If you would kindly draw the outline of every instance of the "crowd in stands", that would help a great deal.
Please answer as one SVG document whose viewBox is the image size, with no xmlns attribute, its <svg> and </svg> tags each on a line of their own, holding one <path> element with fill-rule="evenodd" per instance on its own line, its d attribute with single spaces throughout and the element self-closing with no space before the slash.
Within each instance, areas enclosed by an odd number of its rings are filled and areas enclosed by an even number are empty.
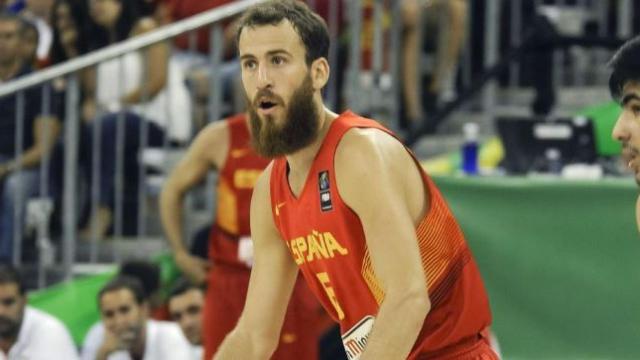
<svg viewBox="0 0 640 360">
<path fill-rule="evenodd" d="M 102 239 L 113 232 L 116 193 L 122 194 L 121 235 L 136 235 L 140 170 L 140 156 L 130 156 L 145 147 L 157 147 L 187 144 L 198 130 L 211 120 L 207 115 L 210 69 L 208 58 L 210 49 L 209 28 L 204 28 L 193 33 L 179 36 L 170 43 L 164 42 L 99 64 L 80 73 L 81 125 L 79 148 L 82 203 L 79 237 L 83 239 Z M 10 28 L 1 40 L 0 84 L 124 40 L 234 1 L 227 0 L 6 0 L 0 3 L 0 26 Z M 0 189 L 3 195 L 0 210 L 0 259 L 10 259 L 16 224 L 23 224 L 26 199 L 40 195 L 60 200 L 62 191 L 62 154 L 64 149 L 60 134 L 65 113 L 66 78 L 59 78 L 50 85 L 29 89 L 22 100 L 11 96 L 0 99 L 0 136 L 3 140 L 0 150 Z M 450 18 L 453 27 L 427 19 L 427 29 L 451 29 L 452 42 L 441 36 L 442 42 L 429 38 L 432 47 L 444 55 L 435 57 L 439 75 L 432 78 L 426 98 L 435 99 L 440 88 L 450 88 L 455 68 L 443 64 L 453 63 L 459 52 L 466 11 L 463 0 L 434 2 L 434 9 Z M 235 100 L 236 107 L 223 110 L 225 116 L 237 108 L 244 98 L 239 86 L 238 65 L 235 57 L 233 20 L 225 21 L 224 64 L 221 69 L 226 102 Z M 408 60 L 403 68 L 407 80 L 404 89 L 404 126 L 411 127 L 426 118 L 417 95 L 417 64 Z M 334 32 L 338 40 L 337 93 L 341 103 L 346 56 L 348 23 L 345 2 L 339 2 Z M 426 9 L 421 2 L 403 1 L 405 58 L 417 57 L 420 46 L 416 41 L 417 14 Z M 373 1 L 364 1 L 363 6 L 362 66 L 365 71 L 372 66 Z M 38 194 L 42 173 L 37 166 L 44 161 L 49 165 L 48 194 Z M 313 1 L 319 13 L 330 23 L 330 0 Z M 22 139 L 16 141 L 16 109 L 24 105 Z M 49 99 L 47 109 L 42 104 L 46 92 Z M 122 172 L 122 185 L 118 184 L 117 169 Z M 387 8 L 384 19 L 392 15 Z M 16 151 L 24 155 L 16 159 Z M 92 209 L 90 201 L 98 202 Z M 120 130 L 125 136 L 117 138 Z"/>
</svg>

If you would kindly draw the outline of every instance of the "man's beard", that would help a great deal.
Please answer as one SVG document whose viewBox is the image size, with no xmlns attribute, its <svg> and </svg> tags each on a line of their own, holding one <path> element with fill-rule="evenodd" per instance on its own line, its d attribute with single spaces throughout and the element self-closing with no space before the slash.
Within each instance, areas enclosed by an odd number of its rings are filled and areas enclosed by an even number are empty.
<svg viewBox="0 0 640 360">
<path fill-rule="evenodd" d="M 256 95 L 253 102 L 247 101 L 249 106 L 250 123 L 252 132 L 252 145 L 256 152 L 264 157 L 272 158 L 294 153 L 299 150 L 311 144 L 317 137 L 317 132 L 319 124 L 319 112 L 313 101 L 313 89 L 310 76 L 307 74 L 302 84 L 292 94 L 285 116 L 284 123 L 277 125 L 273 116 L 268 115 L 261 120 L 256 110 L 259 106 L 258 102 L 262 96 L 277 100 L 277 96 L 267 89 L 259 91 Z M 284 105 L 281 100 L 278 105 Z"/>
<path fill-rule="evenodd" d="M 9 318 L 5 316 L 0 316 L 0 339 L 12 339 L 17 337 L 21 324 L 21 319 L 17 320 Z"/>
</svg>

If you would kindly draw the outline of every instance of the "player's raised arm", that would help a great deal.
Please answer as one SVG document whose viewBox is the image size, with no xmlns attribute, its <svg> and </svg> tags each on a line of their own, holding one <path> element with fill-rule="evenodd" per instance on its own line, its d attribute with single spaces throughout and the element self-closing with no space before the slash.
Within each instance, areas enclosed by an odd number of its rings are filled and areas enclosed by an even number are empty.
<svg viewBox="0 0 640 360">
<path fill-rule="evenodd" d="M 251 223 L 252 239 L 254 243 L 254 264 L 252 269 L 245 307 L 236 327 L 225 339 L 214 359 L 218 360 L 227 359 L 269 359 L 278 343 L 287 305 L 298 273 L 298 269 L 274 224 L 270 200 L 269 179 L 271 171 L 270 165 L 261 176 L 254 189 L 251 206 Z"/>
</svg>

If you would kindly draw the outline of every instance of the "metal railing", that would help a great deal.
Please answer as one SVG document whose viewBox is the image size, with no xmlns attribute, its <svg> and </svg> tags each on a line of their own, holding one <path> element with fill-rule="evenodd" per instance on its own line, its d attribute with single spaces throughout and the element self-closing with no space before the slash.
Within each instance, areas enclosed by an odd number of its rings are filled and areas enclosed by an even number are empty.
<svg viewBox="0 0 640 360">
<path fill-rule="evenodd" d="M 75 260 L 77 240 L 79 186 L 78 179 L 78 145 L 80 138 L 80 89 L 79 72 L 96 66 L 109 60 L 119 58 L 141 50 L 151 45 L 163 42 L 185 33 L 204 27 L 210 26 L 211 50 L 209 57 L 210 72 L 209 119 L 219 119 L 222 99 L 219 69 L 222 60 L 224 43 L 221 21 L 240 13 L 261 0 L 242 0 L 225 5 L 166 26 L 159 29 L 104 48 L 0 85 L 0 97 L 12 95 L 16 95 L 16 147 L 15 158 L 19 159 L 25 150 L 22 141 L 24 132 L 32 129 L 24 129 L 24 95 L 26 90 L 38 85 L 43 87 L 43 101 L 41 114 L 50 114 L 51 90 L 50 83 L 57 79 L 65 79 L 67 83 L 65 97 L 65 114 L 63 135 L 64 143 L 64 180 L 62 192 L 62 225 L 61 264 L 65 278 L 69 278 Z M 120 111 L 116 133 L 118 140 L 116 161 L 114 225 L 116 238 L 122 232 L 120 220 L 122 216 L 123 202 L 122 184 L 123 180 L 122 165 L 124 154 L 122 142 L 126 135 L 122 126 L 124 113 Z M 23 224 L 20 217 L 14 217 L 13 262 L 20 265 L 22 255 Z M 144 205 L 144 177 L 145 171 L 141 168 L 138 173 L 140 177 L 138 202 L 141 207 L 138 219 L 138 227 L 144 232 L 144 220 L 146 209 Z M 47 173 L 48 159 L 46 156 L 41 163 L 40 196 L 48 197 Z M 44 247 L 40 245 L 42 238 L 48 239 L 48 233 L 39 233 L 38 247 L 40 251 L 39 272 L 41 283 L 49 261 L 42 261 L 42 251 Z M 23 203 L 24 189 L 19 188 L 15 212 L 24 212 Z M 148 143 L 146 125 L 142 125 L 140 136 L 141 149 Z M 91 242 L 91 260 L 96 261 L 96 238 Z M 95 126 L 93 134 L 100 138 L 100 126 Z M 143 102 L 150 100 L 147 93 L 143 98 Z M 95 214 L 95 204 L 91 212 Z M 136 156 L 134 153 L 125 156 Z M 91 197 L 95 201 L 95 193 Z M 19 168 L 17 172 L 24 170 Z"/>
</svg>

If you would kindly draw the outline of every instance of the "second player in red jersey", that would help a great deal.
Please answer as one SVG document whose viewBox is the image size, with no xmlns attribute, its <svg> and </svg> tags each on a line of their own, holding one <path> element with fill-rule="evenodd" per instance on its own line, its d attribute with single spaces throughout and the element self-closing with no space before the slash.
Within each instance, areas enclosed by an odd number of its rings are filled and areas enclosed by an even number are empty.
<svg viewBox="0 0 640 360">
<path fill-rule="evenodd" d="M 226 120 L 209 125 L 197 137 L 186 155 L 170 176 L 163 190 L 161 205 L 164 227 L 173 249 L 176 262 L 183 272 L 199 283 L 207 282 L 207 287 L 203 317 L 202 336 L 205 358 L 211 358 L 226 335 L 233 329 L 243 309 L 249 280 L 253 254 L 249 222 L 249 207 L 254 184 L 269 160 L 257 155 L 250 145 L 250 136 L 246 115 L 240 114 Z M 187 253 L 181 238 L 180 210 L 182 196 L 190 188 L 201 182 L 212 167 L 219 170 L 217 189 L 217 205 L 215 222 L 210 231 L 208 251 L 210 262 L 198 259 Z M 278 347 L 273 359 L 315 359 L 317 355 L 317 333 L 313 323 L 317 321 L 318 304 L 301 279 L 296 286 L 281 335 L 278 339 Z"/>
</svg>

